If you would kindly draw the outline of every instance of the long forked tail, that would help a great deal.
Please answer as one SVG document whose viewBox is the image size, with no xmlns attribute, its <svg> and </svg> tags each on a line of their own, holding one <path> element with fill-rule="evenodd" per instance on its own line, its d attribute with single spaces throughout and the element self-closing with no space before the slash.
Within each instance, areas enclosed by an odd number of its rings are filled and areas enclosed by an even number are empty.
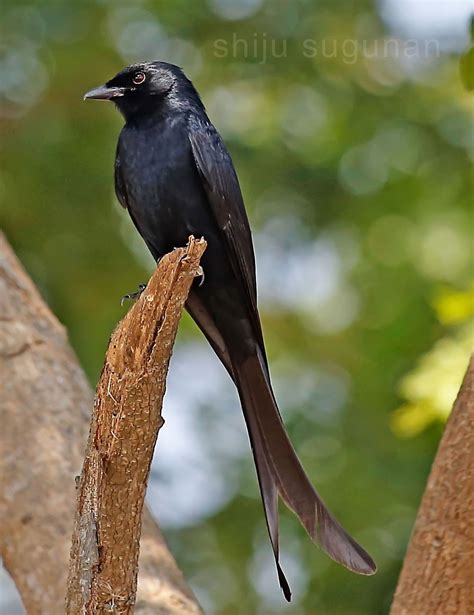
<svg viewBox="0 0 474 615">
<path fill-rule="evenodd" d="M 274 397 L 263 357 L 256 354 L 248 357 L 238 365 L 233 365 L 234 375 L 239 392 L 252 447 L 269 533 L 273 549 L 280 585 L 287 600 L 291 599 L 291 591 L 279 563 L 278 516 L 278 495 L 280 495 L 288 507 L 296 514 L 312 540 L 322 548 L 332 559 L 358 574 L 369 575 L 376 573 L 376 565 L 370 556 L 342 527 L 326 507 L 309 480 L 295 452 L 287 435 Z"/>
</svg>

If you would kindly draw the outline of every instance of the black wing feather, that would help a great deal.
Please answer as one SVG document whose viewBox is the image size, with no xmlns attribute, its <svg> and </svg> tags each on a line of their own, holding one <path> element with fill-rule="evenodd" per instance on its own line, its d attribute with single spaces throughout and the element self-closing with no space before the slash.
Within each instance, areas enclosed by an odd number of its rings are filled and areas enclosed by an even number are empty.
<svg viewBox="0 0 474 615">
<path fill-rule="evenodd" d="M 263 339 L 257 307 L 257 295 L 254 251 L 250 228 L 237 176 L 230 156 L 221 137 L 212 125 L 194 117 L 189 122 L 189 137 L 195 162 L 203 183 L 210 207 L 227 246 L 227 250 L 235 276 L 242 283 L 249 308 L 249 313 L 263 353 L 264 349 Z"/>
</svg>

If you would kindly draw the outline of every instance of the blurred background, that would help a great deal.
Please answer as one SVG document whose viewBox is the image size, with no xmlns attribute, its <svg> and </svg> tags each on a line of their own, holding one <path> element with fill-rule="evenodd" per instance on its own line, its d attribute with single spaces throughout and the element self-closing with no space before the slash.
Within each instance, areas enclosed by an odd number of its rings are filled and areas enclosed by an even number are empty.
<svg viewBox="0 0 474 615">
<path fill-rule="evenodd" d="M 147 501 L 164 530 L 172 550 L 207 614 L 375 615 L 387 613 L 416 511 L 442 430 L 466 366 L 472 340 L 472 162 L 473 144 L 469 24 L 472 0 L 340 0 L 220 0 L 40 2 L 3 0 L 0 9 L 0 185 L 1 227 L 51 307 L 65 325 L 92 385 L 96 384 L 110 332 L 128 306 L 120 307 L 120 297 L 147 280 L 154 265 L 113 193 L 113 159 L 122 119 L 111 105 L 81 101 L 85 91 L 107 80 L 126 64 L 145 59 L 167 60 L 183 67 L 201 93 L 211 118 L 224 136 L 238 171 L 255 236 L 261 311 L 274 383 L 288 430 L 310 476 L 335 514 L 376 559 L 380 571 L 372 578 L 358 578 L 333 563 L 311 544 L 295 518 L 282 508 L 282 559 L 293 589 L 293 603 L 285 604 L 278 586 L 250 452 L 237 398 L 226 374 L 188 317 L 184 317 L 173 357 L 164 409 L 166 424 L 160 435 Z M 23 611 L 6 572 L 2 573 L 0 612 L 12 615 Z"/>
</svg>

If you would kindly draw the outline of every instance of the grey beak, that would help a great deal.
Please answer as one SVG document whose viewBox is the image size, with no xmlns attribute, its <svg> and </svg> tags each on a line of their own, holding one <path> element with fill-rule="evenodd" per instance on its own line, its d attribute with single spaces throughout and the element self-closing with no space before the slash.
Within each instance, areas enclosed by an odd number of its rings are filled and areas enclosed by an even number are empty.
<svg viewBox="0 0 474 615">
<path fill-rule="evenodd" d="M 84 100 L 88 99 L 109 100 L 114 98 L 119 97 L 124 95 L 124 89 L 117 87 L 109 87 L 106 85 L 102 85 L 87 92 L 84 96 Z"/>
</svg>

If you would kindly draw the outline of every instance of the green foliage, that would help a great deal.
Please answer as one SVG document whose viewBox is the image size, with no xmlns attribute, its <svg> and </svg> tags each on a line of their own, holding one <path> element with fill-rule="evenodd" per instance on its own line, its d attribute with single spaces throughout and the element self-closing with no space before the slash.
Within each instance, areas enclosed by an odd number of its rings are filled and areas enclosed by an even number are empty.
<svg viewBox="0 0 474 615">
<path fill-rule="evenodd" d="M 470 91 L 474 90 L 474 47 L 471 47 L 468 51 L 461 56 L 460 61 L 460 69 L 461 79 L 466 90 Z"/>
<path fill-rule="evenodd" d="M 211 493 L 219 475 L 229 483 L 228 497 L 197 519 L 166 530 L 178 561 L 209 611 L 221 615 L 274 614 L 362 615 L 387 613 L 413 520 L 440 434 L 438 417 L 445 416 L 468 357 L 468 330 L 449 320 L 457 314 L 467 315 L 463 300 L 437 296 L 441 286 L 462 292 L 469 287 L 472 239 L 470 158 L 472 151 L 470 100 L 459 80 L 458 58 L 421 43 L 416 50 L 394 36 L 373 2 L 195 1 L 117 3 L 105 0 L 70 3 L 3 1 L 0 28 L 0 194 L 1 224 L 22 261 L 66 328 L 92 383 L 97 380 L 109 334 L 123 312 L 119 298 L 147 279 L 152 263 L 113 194 L 112 173 L 115 144 L 122 120 L 109 104 L 84 103 L 81 95 L 133 60 L 157 58 L 182 64 L 199 89 L 213 120 L 224 135 L 237 168 L 256 237 L 261 309 L 273 376 L 288 428 L 310 475 L 335 514 L 376 558 L 380 570 L 374 578 L 359 578 L 334 565 L 310 544 L 292 516 L 283 510 L 282 546 L 294 588 L 294 602 L 287 608 L 281 599 L 273 569 L 255 479 L 235 398 L 222 392 L 196 361 L 173 390 L 184 389 L 196 371 L 216 396 L 198 396 L 182 411 L 199 417 L 200 447 L 210 452 L 205 486 Z M 186 318 L 172 372 L 201 338 Z M 445 377 L 449 392 L 440 406 L 437 401 Z M 175 418 L 165 402 L 166 431 Z M 411 408 L 403 428 L 399 405 Z M 229 453 L 238 438 L 245 440 L 241 451 Z"/>
<path fill-rule="evenodd" d="M 467 359 L 471 351 L 474 338 L 474 285 L 467 291 L 455 291 L 450 288 L 443 288 L 437 294 L 434 301 L 434 307 L 440 324 L 451 326 L 455 329 L 437 340 L 433 347 L 420 358 L 418 367 L 400 380 L 400 394 L 408 400 L 396 410 L 391 419 L 392 428 L 396 434 L 402 437 L 410 437 L 416 435 L 432 423 L 436 421 L 444 422 L 450 413 L 465 372 Z"/>
</svg>

